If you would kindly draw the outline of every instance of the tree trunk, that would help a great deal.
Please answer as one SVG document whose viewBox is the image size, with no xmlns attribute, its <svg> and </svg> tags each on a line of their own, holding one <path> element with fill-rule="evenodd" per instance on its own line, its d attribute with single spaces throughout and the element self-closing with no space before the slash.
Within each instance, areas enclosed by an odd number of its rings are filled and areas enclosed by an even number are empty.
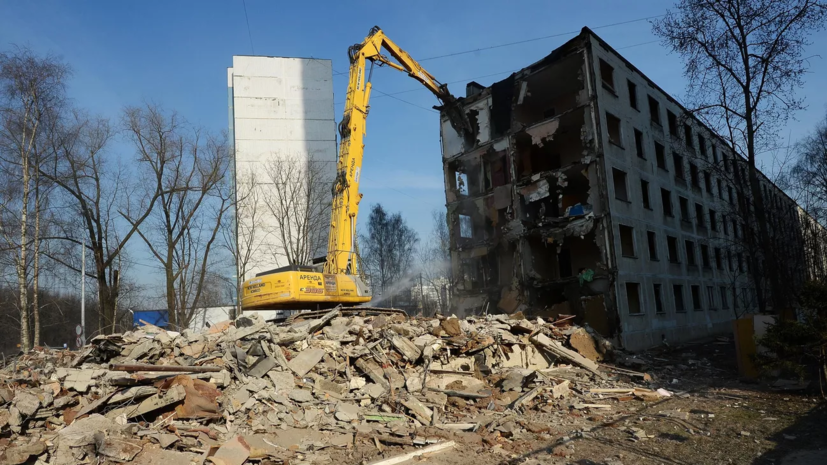
<svg viewBox="0 0 827 465">
<path fill-rule="evenodd" d="M 783 299 L 778 277 L 779 269 L 776 265 L 775 257 L 768 229 L 764 200 L 756 168 L 755 137 L 754 110 L 750 104 L 752 95 L 745 91 L 745 96 L 748 167 L 748 180 L 755 212 L 755 219 L 758 227 L 760 255 L 763 259 L 762 267 L 753 267 L 752 274 L 757 275 L 765 274 L 769 277 L 771 298 L 774 313 L 780 313 L 783 309 Z M 763 290 L 756 286 L 756 292 L 759 302 L 759 308 L 762 312 L 766 311 L 766 304 Z M 751 229 L 752 225 L 748 223 L 747 227 Z"/>
<path fill-rule="evenodd" d="M 169 326 L 172 330 L 178 331 L 178 317 L 174 278 L 172 267 L 171 265 L 165 266 L 166 296 Z"/>
<path fill-rule="evenodd" d="M 33 287 L 32 302 L 33 332 L 33 346 L 37 347 L 41 345 L 41 328 L 39 306 L 39 265 L 40 243 L 40 230 L 41 196 L 39 184 L 39 177 L 35 171 L 34 181 L 35 195 L 35 221 L 33 243 L 33 274 L 32 289 Z"/>
<path fill-rule="evenodd" d="M 120 274 L 119 274 L 121 263 L 121 258 L 119 254 L 118 259 L 118 264 L 119 268 L 112 271 L 112 287 L 114 290 L 114 296 L 115 294 L 113 309 L 113 317 L 111 325 L 111 333 L 115 333 L 117 330 L 118 313 Z"/>
<path fill-rule="evenodd" d="M 768 275 L 770 283 L 770 298 L 773 308 L 773 312 L 778 313 L 782 311 L 784 306 L 783 295 L 780 289 L 779 273 L 768 229 L 764 201 L 757 174 L 754 164 L 750 164 L 749 169 L 749 177 L 751 192 L 754 199 L 756 222 L 758 226 L 760 250 L 764 260 L 763 266 L 760 268 Z M 759 270 L 753 270 L 757 275 Z M 760 300 L 764 300 L 762 295 Z"/>
<path fill-rule="evenodd" d="M 28 231 L 27 232 L 30 188 L 30 181 L 29 164 L 28 156 L 24 154 L 22 158 L 22 179 L 23 183 L 22 202 L 20 220 L 21 224 L 20 233 L 20 247 L 19 256 L 16 265 L 19 293 L 20 329 L 20 344 L 22 352 L 28 352 L 31 347 L 29 324 L 28 292 L 26 275 L 27 263 Z"/>
<path fill-rule="evenodd" d="M 95 251 L 96 271 L 97 276 L 96 279 L 98 287 L 98 301 L 99 323 L 98 334 L 109 334 L 112 327 L 112 323 L 115 319 L 116 304 L 118 296 L 117 289 L 112 287 L 107 280 L 106 268 L 101 251 Z"/>
</svg>

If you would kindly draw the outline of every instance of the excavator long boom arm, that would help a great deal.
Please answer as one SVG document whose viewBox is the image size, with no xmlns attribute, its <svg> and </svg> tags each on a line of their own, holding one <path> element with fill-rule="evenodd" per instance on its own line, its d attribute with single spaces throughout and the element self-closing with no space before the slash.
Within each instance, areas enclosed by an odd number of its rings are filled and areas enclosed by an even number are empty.
<svg viewBox="0 0 827 465">
<path fill-rule="evenodd" d="M 471 130 L 469 123 L 456 99 L 449 92 L 446 85 L 439 82 L 406 52 L 389 39 L 379 27 L 374 27 L 362 43 L 352 46 L 349 50 L 350 66 L 349 81 L 343 118 L 339 126 L 340 142 L 336 176 L 332 190 L 333 199 L 327 258 L 324 267 L 324 273 L 361 275 L 356 234 L 356 224 L 361 196 L 359 188 L 364 149 L 364 141 L 371 89 L 370 79 L 374 64 L 385 65 L 406 73 L 429 89 L 442 103 L 442 109 L 447 115 L 453 128 L 461 135 L 470 134 Z M 384 49 L 395 61 L 382 54 Z M 371 66 L 367 68 L 368 61 Z"/>
</svg>

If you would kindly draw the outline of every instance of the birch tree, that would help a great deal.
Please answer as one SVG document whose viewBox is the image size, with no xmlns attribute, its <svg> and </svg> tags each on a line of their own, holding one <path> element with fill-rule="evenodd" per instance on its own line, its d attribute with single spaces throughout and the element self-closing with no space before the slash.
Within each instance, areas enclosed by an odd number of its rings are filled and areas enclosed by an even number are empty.
<svg viewBox="0 0 827 465">
<path fill-rule="evenodd" d="M 234 318 L 241 313 L 241 299 L 243 292 L 243 282 L 248 272 L 260 263 L 263 255 L 267 253 L 265 249 L 264 230 L 267 209 L 262 200 L 262 188 L 258 175 L 255 170 L 247 169 L 236 175 L 234 207 L 235 211 L 235 221 L 223 221 L 222 226 L 222 233 L 224 248 L 232 255 L 236 268 L 236 279 L 233 287 L 236 298 L 235 314 L 230 316 Z"/>
<path fill-rule="evenodd" d="M 21 349 L 28 351 L 33 343 L 40 344 L 40 323 L 37 293 L 37 279 L 35 274 L 33 307 L 34 327 L 30 329 L 28 289 L 32 263 L 39 267 L 40 219 L 43 192 L 38 187 L 37 167 L 42 161 L 43 134 L 50 125 L 48 120 L 58 118 L 65 96 L 65 80 L 70 72 L 69 67 L 54 56 L 39 57 L 26 48 L 17 48 L 13 52 L 0 54 L 0 161 L 3 165 L 7 182 L 19 184 L 20 200 L 3 204 L 5 220 L 1 219 L 0 229 L 6 242 L 15 244 L 17 252 L 14 262 L 17 281 Z M 18 233 L 13 236 L 8 223 L 16 223 Z M 31 230 L 34 225 L 34 237 Z"/>
</svg>

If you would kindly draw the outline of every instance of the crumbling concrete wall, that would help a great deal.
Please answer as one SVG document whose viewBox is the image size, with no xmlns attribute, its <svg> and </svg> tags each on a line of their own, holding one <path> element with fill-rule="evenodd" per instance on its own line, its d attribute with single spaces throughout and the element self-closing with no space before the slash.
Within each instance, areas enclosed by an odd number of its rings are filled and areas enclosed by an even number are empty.
<svg viewBox="0 0 827 465">
<path fill-rule="evenodd" d="M 724 141 L 586 27 L 580 34 L 536 63 L 487 88 L 470 82 L 462 104 L 476 132 L 472 137 L 460 138 L 443 117 L 442 129 L 446 198 L 451 229 L 454 302 L 457 315 L 483 311 L 555 316 L 570 313 L 631 351 L 730 332 L 732 318 L 757 311 L 757 297 L 749 265 L 757 260 L 744 246 L 744 227 L 756 228 L 737 216 L 751 204 L 738 179 L 744 179 L 743 161 Z M 770 229 L 777 247 L 789 252 L 789 286 L 796 287 L 824 261 L 818 247 L 805 246 L 804 223 L 793 231 L 795 204 L 765 177 L 761 177 Z"/>
<path fill-rule="evenodd" d="M 606 191 L 596 118 L 594 87 L 586 39 L 577 37 L 542 60 L 487 88 L 470 83 L 463 104 L 476 133 L 473 138 L 462 139 L 444 118 L 442 122 L 443 155 L 447 204 L 451 238 L 454 310 L 459 316 L 482 311 L 524 312 L 539 315 L 577 314 L 585 320 L 594 319 L 593 326 L 611 336 L 616 330 L 613 290 L 604 284 L 612 280 L 611 239 L 607 238 Z M 578 275 L 586 269 L 595 274 L 594 284 L 580 285 Z"/>
</svg>

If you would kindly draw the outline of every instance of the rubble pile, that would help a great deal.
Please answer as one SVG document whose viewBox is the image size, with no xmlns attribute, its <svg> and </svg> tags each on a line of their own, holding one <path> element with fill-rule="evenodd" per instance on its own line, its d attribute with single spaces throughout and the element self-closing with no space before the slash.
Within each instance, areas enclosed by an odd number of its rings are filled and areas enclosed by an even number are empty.
<svg viewBox="0 0 827 465">
<path fill-rule="evenodd" d="M 402 446 L 426 446 L 431 453 L 448 448 L 474 434 L 493 447 L 525 434 L 544 434 L 549 426 L 524 419 L 521 413 L 612 409 L 610 402 L 634 399 L 653 400 L 671 393 L 636 387 L 634 382 L 652 381 L 647 374 L 603 366 L 597 362 L 611 355 L 610 344 L 567 319 L 551 322 L 497 315 L 469 318 L 408 318 L 401 313 L 334 309 L 278 325 L 248 316 L 218 324 L 201 333 L 167 331 L 149 324 L 129 333 L 97 337 L 79 352 L 38 350 L 19 357 L 0 370 L 0 463 L 74 464 L 116 462 L 182 464 L 211 462 L 220 465 L 239 465 L 248 461 L 267 463 L 330 463 L 337 452 L 365 444 L 375 448 L 377 456 L 399 455 Z"/>
</svg>

